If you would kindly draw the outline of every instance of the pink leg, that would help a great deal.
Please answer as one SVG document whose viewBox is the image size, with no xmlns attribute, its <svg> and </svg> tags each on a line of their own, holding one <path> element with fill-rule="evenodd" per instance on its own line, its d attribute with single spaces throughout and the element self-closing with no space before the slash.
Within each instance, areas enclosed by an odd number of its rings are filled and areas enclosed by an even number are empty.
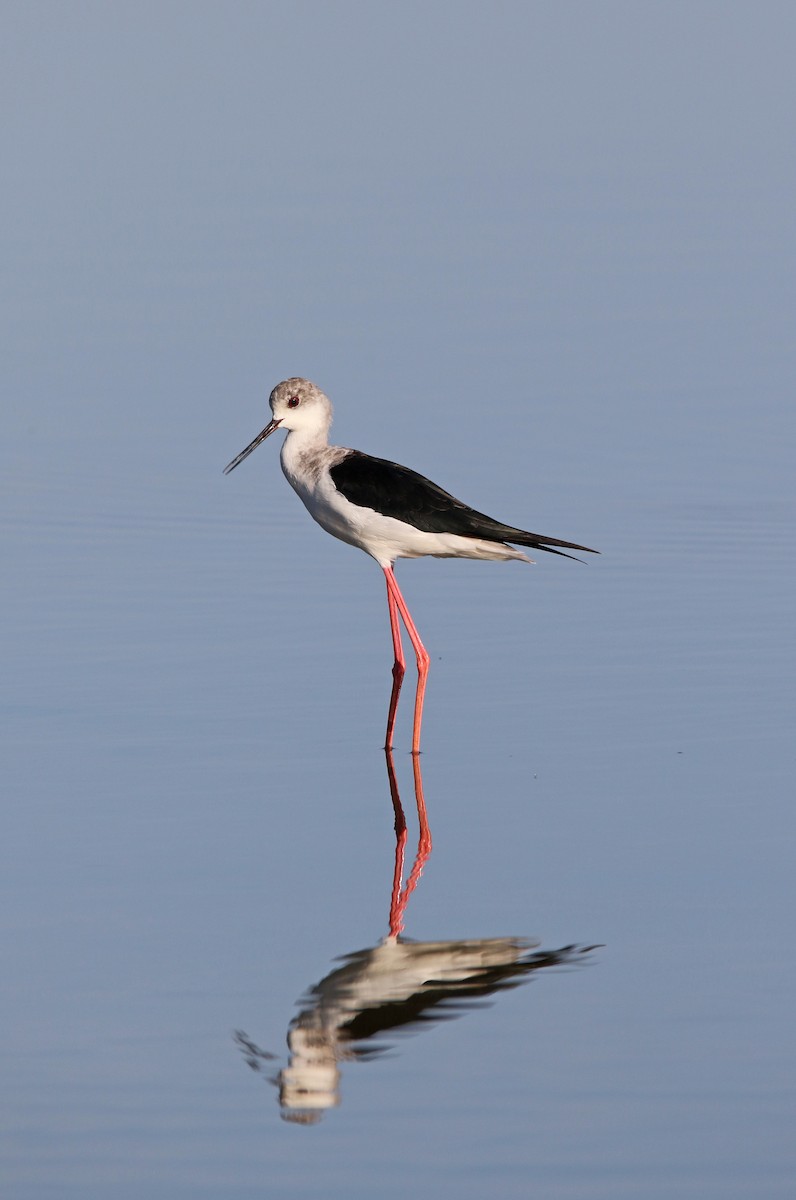
<svg viewBox="0 0 796 1200">
<path fill-rule="evenodd" d="M 397 607 L 412 642 L 416 654 L 418 674 L 418 680 L 415 703 L 413 731 L 412 754 L 420 753 L 420 738 L 424 698 L 430 658 L 421 640 L 399 588 L 391 567 L 385 567 L 384 572 L 386 577 L 394 644 L 396 644 L 396 633 L 397 621 L 394 609 Z M 397 695 L 394 682 L 393 690 L 397 708 Z M 396 665 L 399 658 L 396 652 Z M 392 717 L 394 723 L 394 711 Z"/>
<path fill-rule="evenodd" d="M 388 577 L 387 584 L 387 591 L 390 620 L 394 652 L 393 681 L 389 707 L 385 748 L 388 752 L 392 749 L 394 728 L 399 696 L 405 672 L 405 661 L 403 653 L 397 605 L 390 589 Z"/>
</svg>

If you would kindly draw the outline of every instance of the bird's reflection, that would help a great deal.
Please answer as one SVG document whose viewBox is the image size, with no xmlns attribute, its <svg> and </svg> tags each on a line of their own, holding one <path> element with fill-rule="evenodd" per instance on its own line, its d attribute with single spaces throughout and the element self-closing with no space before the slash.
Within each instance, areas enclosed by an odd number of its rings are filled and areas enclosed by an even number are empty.
<svg viewBox="0 0 796 1200">
<path fill-rule="evenodd" d="M 377 946 L 344 956 L 344 964 L 310 989 L 288 1031 L 289 1063 L 276 1074 L 271 1073 L 275 1056 L 261 1049 L 241 1030 L 233 1036 L 251 1068 L 267 1071 L 269 1080 L 278 1086 L 282 1117 L 295 1123 L 316 1124 L 327 1109 L 338 1105 L 342 1063 L 375 1057 L 390 1046 L 378 1037 L 400 1030 L 430 1028 L 434 1021 L 458 1015 L 494 993 L 518 985 L 539 969 L 570 964 L 582 959 L 593 947 L 568 946 L 557 950 L 533 951 L 534 942 L 510 937 L 432 942 L 414 942 L 390 935 Z"/>
<path fill-rule="evenodd" d="M 395 817 L 396 846 L 388 935 L 375 947 L 339 956 L 342 964 L 308 990 L 288 1031 L 289 1062 L 279 1072 L 274 1070 L 276 1056 L 262 1049 L 241 1030 L 234 1037 L 248 1064 L 278 1087 L 281 1113 L 286 1120 L 303 1124 L 317 1124 L 324 1112 L 340 1103 L 341 1064 L 375 1057 L 390 1046 L 382 1037 L 393 1032 L 431 1028 L 435 1021 L 459 1015 L 495 993 L 519 985 L 541 969 L 579 963 L 596 947 L 571 945 L 555 950 L 539 950 L 537 941 L 513 937 L 417 942 L 401 936 L 407 905 L 431 851 L 431 838 L 426 814 L 419 755 L 413 755 L 414 786 L 420 830 L 418 849 L 405 886 L 403 880 L 407 827 L 390 750 L 386 754 L 390 791 Z"/>
</svg>

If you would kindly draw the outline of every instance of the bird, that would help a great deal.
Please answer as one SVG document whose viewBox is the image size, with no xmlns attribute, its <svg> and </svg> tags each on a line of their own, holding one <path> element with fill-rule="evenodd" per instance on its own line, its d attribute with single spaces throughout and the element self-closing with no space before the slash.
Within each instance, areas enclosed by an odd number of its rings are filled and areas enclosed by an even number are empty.
<svg viewBox="0 0 796 1200">
<path fill-rule="evenodd" d="M 279 453 L 283 473 L 315 521 L 330 534 L 372 556 L 385 575 L 394 660 L 385 749 L 392 749 L 399 696 L 406 669 L 399 624 L 402 619 L 415 652 L 418 678 L 413 719 L 412 754 L 419 754 L 424 700 L 430 660 L 394 575 L 395 560 L 425 556 L 532 562 L 515 544 L 573 559 L 567 552 L 600 553 L 577 543 L 533 533 L 495 520 L 471 508 L 422 475 L 402 465 L 352 449 L 330 445 L 329 434 L 333 413 L 331 401 L 317 385 L 302 377 L 292 377 L 277 384 L 268 397 L 272 418 L 259 434 L 223 470 L 228 475 L 277 429 L 287 433 Z"/>
</svg>

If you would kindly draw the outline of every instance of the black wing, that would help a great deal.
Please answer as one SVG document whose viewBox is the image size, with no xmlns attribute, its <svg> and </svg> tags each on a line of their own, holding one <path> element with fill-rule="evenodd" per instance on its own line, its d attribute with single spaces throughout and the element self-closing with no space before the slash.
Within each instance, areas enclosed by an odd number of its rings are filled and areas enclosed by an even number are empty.
<svg viewBox="0 0 796 1200">
<path fill-rule="evenodd" d="M 393 462 L 368 455 L 358 451 L 350 451 L 340 462 L 330 468 L 330 474 L 336 489 L 353 504 L 374 510 L 384 515 L 408 522 L 424 532 L 447 533 L 505 543 L 509 542 L 557 554 L 564 553 L 553 546 L 593 553 L 599 552 L 578 544 L 529 532 L 503 524 L 469 507 L 417 472 Z"/>
</svg>

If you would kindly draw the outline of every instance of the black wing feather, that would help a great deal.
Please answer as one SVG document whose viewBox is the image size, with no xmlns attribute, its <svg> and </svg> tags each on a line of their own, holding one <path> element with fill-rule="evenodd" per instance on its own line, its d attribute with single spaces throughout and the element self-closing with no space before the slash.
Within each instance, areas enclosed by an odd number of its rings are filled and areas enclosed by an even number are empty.
<svg viewBox="0 0 796 1200">
<path fill-rule="evenodd" d="M 525 546 L 557 554 L 564 553 L 553 546 L 593 553 L 599 552 L 578 544 L 529 532 L 503 524 L 469 507 L 419 473 L 391 461 L 373 457 L 358 451 L 350 451 L 340 462 L 330 468 L 330 475 L 337 490 L 352 503 L 364 508 L 370 508 L 384 515 L 409 522 L 424 532 L 445 533 Z"/>
</svg>

